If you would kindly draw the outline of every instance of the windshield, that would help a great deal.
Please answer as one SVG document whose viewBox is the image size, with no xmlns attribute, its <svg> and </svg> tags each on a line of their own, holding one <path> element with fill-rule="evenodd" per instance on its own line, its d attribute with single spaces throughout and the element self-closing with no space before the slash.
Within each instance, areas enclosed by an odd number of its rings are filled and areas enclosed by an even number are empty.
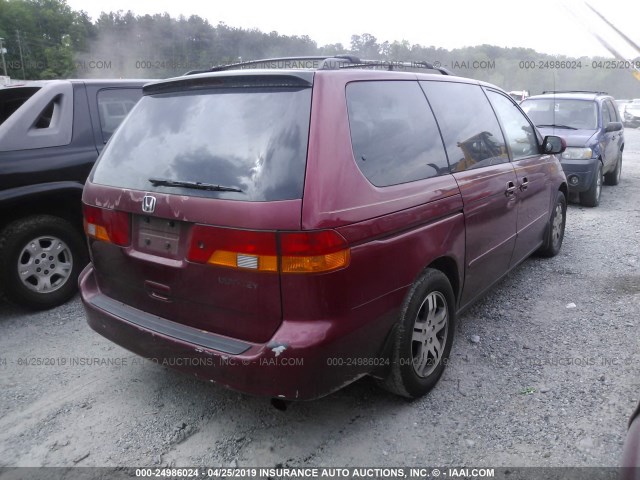
<svg viewBox="0 0 640 480">
<path fill-rule="evenodd" d="M 226 88 L 145 96 L 133 110 L 105 148 L 95 168 L 93 183 L 140 190 L 195 196 L 253 201 L 269 201 L 301 198 L 305 171 L 311 97 L 311 88 Z M 164 182 L 150 182 L 157 178 L 178 182 L 198 182 L 230 187 L 222 190 L 208 189 L 196 189 Z"/>
<path fill-rule="evenodd" d="M 596 130 L 598 125 L 597 116 L 597 106 L 595 102 L 587 100 L 559 99 L 548 98 L 544 99 L 528 99 L 522 102 L 521 107 L 524 111 L 537 126 L 547 126 L 558 125 L 567 126 L 576 129 L 581 129 Z"/>
</svg>

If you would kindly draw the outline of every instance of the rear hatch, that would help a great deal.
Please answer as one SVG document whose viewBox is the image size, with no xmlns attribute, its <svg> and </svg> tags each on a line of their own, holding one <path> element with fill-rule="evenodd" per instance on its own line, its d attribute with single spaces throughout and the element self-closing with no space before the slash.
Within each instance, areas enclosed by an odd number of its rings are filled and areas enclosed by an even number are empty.
<svg viewBox="0 0 640 480">
<path fill-rule="evenodd" d="M 276 73 L 246 73 L 195 75 L 146 86 L 143 97 L 105 147 L 84 190 L 85 222 L 100 291 L 129 306 L 202 330 L 254 342 L 267 341 L 281 323 L 280 264 L 281 231 L 300 231 L 302 196 L 306 162 L 313 72 Z"/>
</svg>

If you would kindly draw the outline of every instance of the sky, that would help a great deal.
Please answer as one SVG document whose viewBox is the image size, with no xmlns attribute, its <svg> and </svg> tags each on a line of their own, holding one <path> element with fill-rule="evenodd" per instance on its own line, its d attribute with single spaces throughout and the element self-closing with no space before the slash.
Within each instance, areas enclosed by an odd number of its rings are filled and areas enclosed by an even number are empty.
<svg viewBox="0 0 640 480">
<path fill-rule="evenodd" d="M 223 22 L 231 27 L 256 28 L 264 32 L 276 31 L 285 35 L 307 35 L 319 45 L 341 43 L 348 49 L 351 35 L 367 33 L 375 36 L 380 43 L 384 41 L 406 40 L 410 43 L 449 49 L 485 44 L 507 47 L 519 47 L 532 48 L 542 53 L 576 56 L 612 56 L 589 31 L 596 32 L 620 51 L 623 57 L 630 59 L 640 56 L 616 35 L 586 7 L 583 0 L 541 0 L 535 1 L 473 0 L 449 0 L 413 2 L 406 0 L 396 0 L 380 4 L 370 1 L 324 0 L 317 2 L 295 0 L 267 1 L 248 0 L 232 2 L 193 0 L 104 0 L 92 2 L 85 0 L 66 0 L 74 10 L 85 10 L 94 21 L 102 11 L 132 11 L 138 15 L 168 12 L 172 17 L 196 15 L 205 18 L 213 25 Z M 599 11 L 636 43 L 640 44 L 640 1 L 614 2 L 610 0 L 589 0 L 589 4 Z"/>
</svg>

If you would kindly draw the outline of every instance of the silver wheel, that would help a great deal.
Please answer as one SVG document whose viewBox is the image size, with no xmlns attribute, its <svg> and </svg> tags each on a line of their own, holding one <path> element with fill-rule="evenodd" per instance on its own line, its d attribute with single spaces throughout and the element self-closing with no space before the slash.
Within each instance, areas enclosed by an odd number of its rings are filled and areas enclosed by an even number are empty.
<svg viewBox="0 0 640 480">
<path fill-rule="evenodd" d="M 18 258 L 18 276 L 25 287 L 34 292 L 41 293 L 47 293 L 55 291 L 62 287 L 70 277 L 73 267 L 73 259 L 70 248 L 64 241 L 52 236 L 43 236 L 31 240 L 22 250 Z"/>
<path fill-rule="evenodd" d="M 412 347 L 413 367 L 416 374 L 420 377 L 424 378 L 429 376 L 439 364 L 442 359 L 447 339 L 449 322 L 448 308 L 446 298 L 441 292 L 433 291 L 425 298 L 419 309 L 415 319 L 412 338 Z"/>
<path fill-rule="evenodd" d="M 563 206 L 561 203 L 557 203 L 555 209 L 552 226 L 551 236 L 551 240 L 553 244 L 554 248 L 557 248 L 563 236 L 564 212 Z"/>
<path fill-rule="evenodd" d="M 596 199 L 598 199 L 599 200 L 601 193 L 603 181 L 601 171 L 599 170 L 597 171 L 596 184 Z"/>
</svg>

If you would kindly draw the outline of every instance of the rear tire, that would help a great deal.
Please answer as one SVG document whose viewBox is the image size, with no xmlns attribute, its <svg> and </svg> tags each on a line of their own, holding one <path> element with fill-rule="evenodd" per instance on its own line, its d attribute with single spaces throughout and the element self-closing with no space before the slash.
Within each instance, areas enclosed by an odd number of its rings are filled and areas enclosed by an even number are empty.
<svg viewBox="0 0 640 480">
<path fill-rule="evenodd" d="M 580 193 L 580 203 L 585 206 L 590 207 L 597 207 L 599 204 L 602 186 L 602 168 L 601 164 L 598 164 L 596 174 L 593 179 L 592 184 L 588 190 Z"/>
<path fill-rule="evenodd" d="M 604 175 L 604 184 L 613 186 L 618 185 L 621 177 L 622 159 L 622 153 L 621 151 L 616 162 L 616 166 L 614 170 Z"/>
<path fill-rule="evenodd" d="M 438 270 L 428 268 L 412 287 L 402 309 L 391 359 L 392 364 L 387 378 L 380 382 L 380 386 L 393 393 L 410 399 L 421 397 L 434 387 L 445 369 L 452 346 L 455 330 L 455 299 L 451 285 L 447 277 Z"/>
<path fill-rule="evenodd" d="M 558 191 L 556 197 L 552 213 L 546 231 L 544 244 L 537 253 L 544 257 L 552 257 L 557 255 L 561 248 L 564 236 L 566 221 L 567 200 L 563 192 Z"/>
<path fill-rule="evenodd" d="M 49 215 L 36 215 L 12 222 L 0 234 L 0 289 L 4 297 L 11 302 L 33 309 L 39 310 L 51 308 L 61 304 L 68 300 L 76 293 L 78 277 L 87 262 L 87 254 L 84 239 L 76 227 L 65 219 Z"/>
</svg>

